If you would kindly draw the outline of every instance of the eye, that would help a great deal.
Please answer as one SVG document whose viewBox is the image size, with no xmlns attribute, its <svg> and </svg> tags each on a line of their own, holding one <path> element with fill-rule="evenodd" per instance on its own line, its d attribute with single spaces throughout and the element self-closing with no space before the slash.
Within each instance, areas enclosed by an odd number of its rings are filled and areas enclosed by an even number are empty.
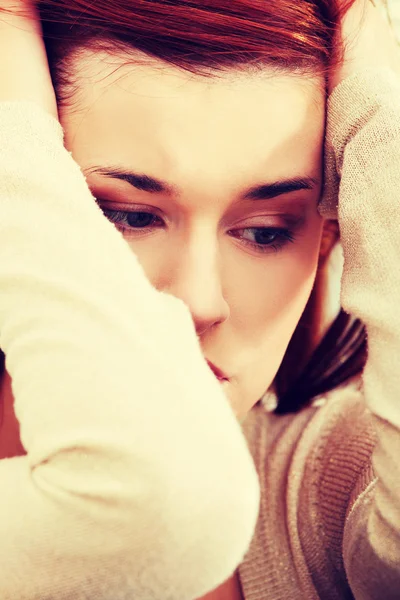
<svg viewBox="0 0 400 600">
<path fill-rule="evenodd" d="M 295 241 L 295 237 L 294 232 L 288 228 L 249 227 L 229 231 L 228 233 L 233 237 L 239 239 L 241 243 L 250 247 L 259 252 L 279 251 L 287 244 Z M 157 215 L 149 210 L 124 211 L 118 210 L 114 210 L 103 207 L 101 202 L 97 201 L 105 217 L 125 236 L 138 236 L 159 228 L 164 227 L 164 221 Z"/>
<path fill-rule="evenodd" d="M 139 231 L 141 230 L 152 229 L 163 226 L 163 222 L 161 218 L 149 211 L 125 211 L 111 210 L 100 206 L 103 213 L 106 218 L 115 225 L 118 230 L 122 233 L 134 233 L 135 230 Z"/>
<path fill-rule="evenodd" d="M 250 246 L 261 252 L 274 251 L 278 251 L 283 248 L 286 244 L 295 242 L 294 232 L 290 229 L 282 228 L 250 227 L 231 231 L 230 234 L 239 239 L 246 245 Z"/>
<path fill-rule="evenodd" d="M 155 224 L 157 218 L 154 214 L 147 212 L 131 212 L 126 214 L 126 220 L 129 226 L 135 228 L 145 228 Z"/>
</svg>

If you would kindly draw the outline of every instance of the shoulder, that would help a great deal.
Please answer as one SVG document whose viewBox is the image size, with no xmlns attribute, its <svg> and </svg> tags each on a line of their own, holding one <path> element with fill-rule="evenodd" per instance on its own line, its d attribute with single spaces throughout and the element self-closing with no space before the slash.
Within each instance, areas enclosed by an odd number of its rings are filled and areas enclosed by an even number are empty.
<svg viewBox="0 0 400 600">
<path fill-rule="evenodd" d="M 313 405 L 293 415 L 276 416 L 258 405 L 246 421 L 245 432 L 258 470 L 264 502 L 261 511 L 260 522 L 272 524 L 271 520 L 285 520 L 288 546 L 296 557 L 295 563 L 304 564 L 320 597 L 345 598 L 349 591 L 342 558 L 343 535 L 347 513 L 354 490 L 365 480 L 365 488 L 373 477 L 371 460 L 376 441 L 376 436 L 372 419 L 357 385 L 347 385 L 316 399 Z M 270 514 L 272 505 L 277 508 L 272 518 Z"/>
<path fill-rule="evenodd" d="M 376 443 L 376 435 L 371 415 L 364 401 L 361 391 L 349 386 L 331 393 L 314 417 L 305 432 L 294 459 L 297 469 L 301 470 L 301 485 L 293 495 L 293 502 L 297 502 L 297 529 L 304 557 L 320 595 L 324 597 L 335 590 L 338 598 L 346 597 L 350 593 L 343 560 L 343 539 L 348 511 L 353 499 L 354 490 L 364 488 L 374 479 L 372 467 L 372 456 Z"/>
<path fill-rule="evenodd" d="M 356 381 L 320 396 L 308 407 L 295 414 L 279 416 L 269 411 L 261 405 L 257 405 L 246 418 L 243 429 L 254 458 L 261 474 L 269 464 L 276 448 L 280 446 L 280 454 L 285 453 L 297 472 L 301 471 L 301 476 L 322 489 L 326 483 L 334 477 L 337 483 L 347 481 L 351 488 L 355 480 L 369 462 L 376 442 L 376 435 L 372 419 L 363 397 L 359 383 Z M 346 464 L 346 474 L 342 473 Z"/>
</svg>

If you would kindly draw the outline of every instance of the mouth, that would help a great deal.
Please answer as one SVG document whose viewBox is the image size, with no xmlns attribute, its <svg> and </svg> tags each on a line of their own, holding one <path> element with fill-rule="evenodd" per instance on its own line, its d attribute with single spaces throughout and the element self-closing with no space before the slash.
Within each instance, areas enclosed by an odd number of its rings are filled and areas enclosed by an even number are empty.
<svg viewBox="0 0 400 600">
<path fill-rule="evenodd" d="M 222 382 L 225 381 L 229 381 L 229 379 L 224 372 L 212 363 L 210 361 L 206 360 L 207 363 L 209 367 L 214 374 L 217 379 Z"/>
</svg>

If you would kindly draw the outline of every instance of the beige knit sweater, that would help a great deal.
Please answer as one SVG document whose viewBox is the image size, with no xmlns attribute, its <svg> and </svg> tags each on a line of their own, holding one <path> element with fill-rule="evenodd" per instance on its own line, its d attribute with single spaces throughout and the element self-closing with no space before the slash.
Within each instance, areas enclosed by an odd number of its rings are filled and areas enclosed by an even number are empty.
<svg viewBox="0 0 400 600">
<path fill-rule="evenodd" d="M 5 349 L 26 456 L 0 461 L 0 599 L 9 600 L 192 600 L 228 578 L 238 564 L 245 600 L 302 600 L 323 599 L 392 600 L 400 598 L 400 206 L 400 84 L 391 72 L 364 72 L 344 82 L 331 96 L 327 142 L 327 193 L 321 210 L 331 215 L 336 211 L 336 167 L 341 176 L 339 215 L 345 259 L 342 304 L 368 325 L 369 357 L 363 380 L 363 394 L 347 388 L 333 392 L 326 401 L 292 416 L 277 417 L 258 406 L 250 412 L 242 426 L 257 469 L 262 491 L 261 508 L 255 533 L 246 556 L 257 515 L 258 489 L 243 435 L 218 385 L 204 363 L 188 310 L 181 302 L 152 289 L 126 243 L 98 209 L 79 170 L 62 143 L 62 130 L 54 119 L 27 103 L 0 103 L 0 347 Z"/>
<path fill-rule="evenodd" d="M 99 209 L 77 164 L 64 147 L 61 125 L 33 103 L 0 102 L 0 346 L 6 353 L 6 370 L 11 376 L 15 408 L 26 456 L 0 460 L 0 600 L 193 600 L 224 581 L 242 560 L 252 538 L 258 514 L 259 486 L 256 471 L 242 431 L 219 384 L 204 360 L 189 309 L 177 298 L 155 291 L 125 240 Z"/>
<path fill-rule="evenodd" d="M 258 470 L 262 491 L 260 516 L 250 549 L 239 569 L 245 600 L 348 600 L 400 600 L 400 83 L 390 71 L 367 70 L 348 79 L 335 90 L 330 98 L 327 140 L 327 183 L 321 213 L 335 217 L 337 192 L 339 188 L 339 218 L 345 260 L 341 297 L 343 307 L 361 319 L 367 325 L 369 354 L 360 392 L 349 386 L 333 391 L 315 405 L 295 415 L 277 416 L 258 406 L 249 413 L 243 426 Z M 336 170 L 341 176 L 340 188 Z"/>
</svg>

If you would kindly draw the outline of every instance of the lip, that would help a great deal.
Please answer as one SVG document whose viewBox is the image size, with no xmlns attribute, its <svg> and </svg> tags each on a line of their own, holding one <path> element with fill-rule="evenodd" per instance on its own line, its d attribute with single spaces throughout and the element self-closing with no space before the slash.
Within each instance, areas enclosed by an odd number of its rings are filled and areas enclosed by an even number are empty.
<svg viewBox="0 0 400 600">
<path fill-rule="evenodd" d="M 207 364 L 218 380 L 223 381 L 229 381 L 229 379 L 224 372 L 215 365 L 210 361 L 206 359 Z"/>
</svg>

